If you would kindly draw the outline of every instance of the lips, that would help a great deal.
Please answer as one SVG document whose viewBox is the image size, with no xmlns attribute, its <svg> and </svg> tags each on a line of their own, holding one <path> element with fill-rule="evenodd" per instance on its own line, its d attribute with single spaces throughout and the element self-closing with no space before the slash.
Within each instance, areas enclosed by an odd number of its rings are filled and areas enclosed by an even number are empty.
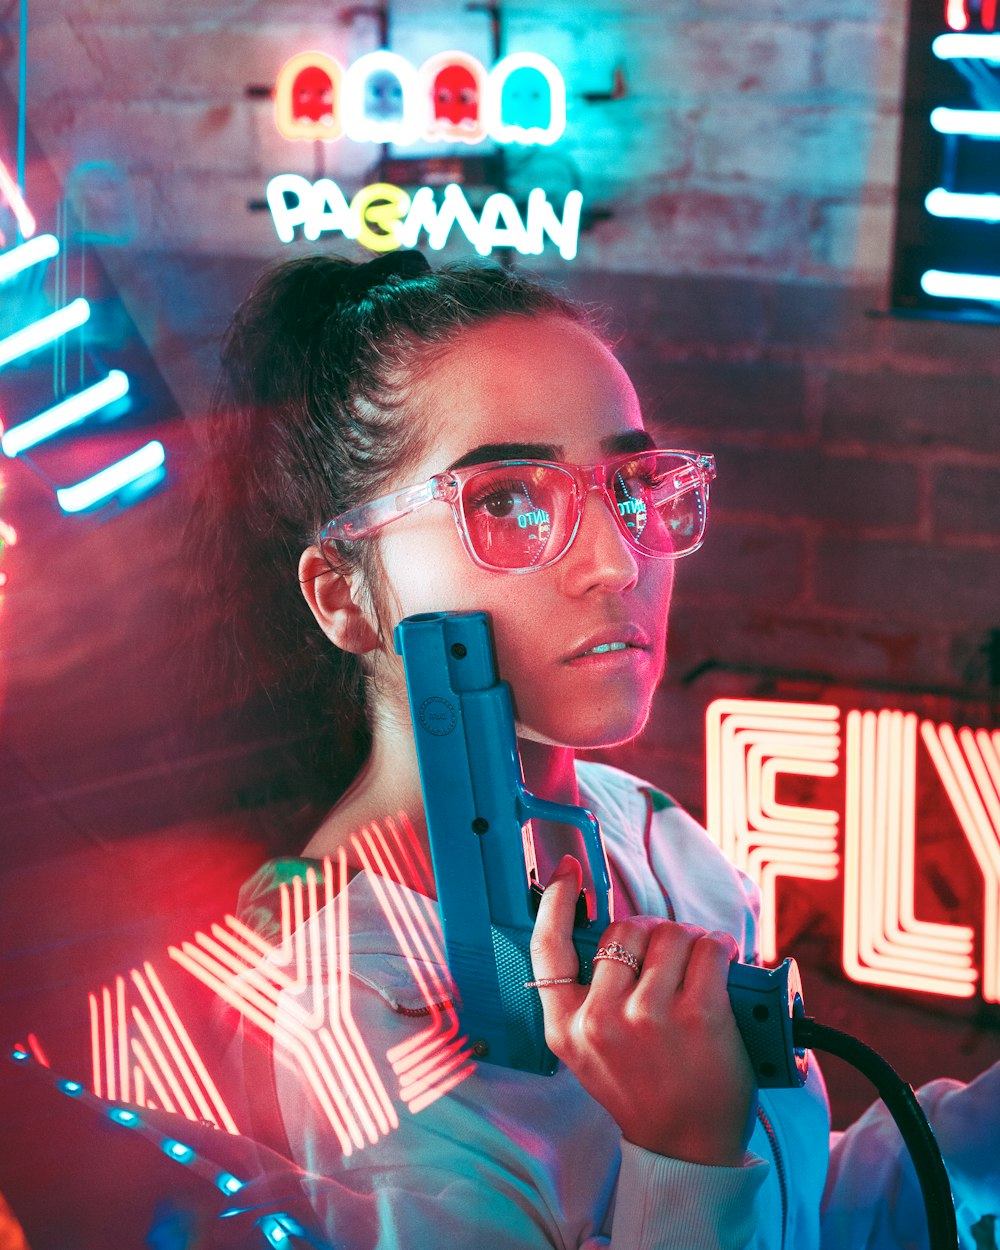
<svg viewBox="0 0 1000 1250">
<path fill-rule="evenodd" d="M 650 641 L 643 629 L 631 624 L 625 624 L 616 626 L 607 627 L 580 640 L 564 658 L 565 663 L 589 654 L 605 654 L 629 649 L 650 650 Z"/>
</svg>

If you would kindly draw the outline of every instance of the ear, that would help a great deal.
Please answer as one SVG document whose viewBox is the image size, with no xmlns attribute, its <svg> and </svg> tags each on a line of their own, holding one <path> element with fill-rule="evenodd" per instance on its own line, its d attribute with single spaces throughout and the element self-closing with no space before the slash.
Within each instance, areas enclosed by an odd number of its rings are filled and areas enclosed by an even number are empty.
<svg viewBox="0 0 1000 1250">
<path fill-rule="evenodd" d="M 330 641 L 341 650 L 360 655 L 376 649 L 379 639 L 375 624 L 366 614 L 359 575 L 352 573 L 341 573 L 331 568 L 328 558 L 318 546 L 311 546 L 301 555 L 298 573 L 302 592 L 321 629 Z"/>
</svg>

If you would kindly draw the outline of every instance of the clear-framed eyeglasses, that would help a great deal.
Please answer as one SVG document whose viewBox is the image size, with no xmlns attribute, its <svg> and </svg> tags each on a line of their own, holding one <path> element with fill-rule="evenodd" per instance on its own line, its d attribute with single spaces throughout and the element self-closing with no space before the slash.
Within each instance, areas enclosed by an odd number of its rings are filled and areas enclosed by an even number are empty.
<svg viewBox="0 0 1000 1250">
<path fill-rule="evenodd" d="M 629 546 L 641 555 L 662 559 L 676 559 L 694 552 L 703 542 L 708 515 L 709 483 L 717 475 L 714 455 L 690 451 L 653 449 L 619 455 L 600 465 L 584 466 L 537 460 L 505 460 L 441 472 L 422 483 L 398 490 L 339 515 L 322 528 L 322 542 L 350 543 L 364 539 L 389 524 L 433 502 L 448 503 L 465 549 L 476 565 L 496 572 L 523 573 L 549 567 L 567 553 L 579 529 L 586 498 L 591 489 L 601 493 Z"/>
</svg>

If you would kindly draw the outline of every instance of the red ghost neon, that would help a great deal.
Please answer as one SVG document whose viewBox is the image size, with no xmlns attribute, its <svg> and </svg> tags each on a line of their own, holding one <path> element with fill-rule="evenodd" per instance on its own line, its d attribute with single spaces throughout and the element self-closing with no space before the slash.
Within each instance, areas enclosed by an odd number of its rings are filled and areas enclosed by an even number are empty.
<svg viewBox="0 0 1000 1250">
<path fill-rule="evenodd" d="M 291 110 L 293 119 L 317 122 L 332 118 L 334 110 L 334 87 L 330 74 L 316 66 L 307 66 L 298 73 L 292 86 Z"/>
<path fill-rule="evenodd" d="M 427 107 L 424 137 L 429 140 L 444 140 L 478 143 L 485 137 L 486 131 L 482 110 L 483 95 L 487 78 L 485 69 L 476 58 L 462 52 L 445 52 L 431 57 L 420 69 Z"/>
<path fill-rule="evenodd" d="M 444 120 L 454 126 L 460 126 L 464 123 L 468 126 L 474 125 L 479 115 L 479 88 L 474 76 L 468 68 L 460 65 L 444 67 L 436 76 L 433 87 L 433 108 L 435 121 Z"/>
</svg>

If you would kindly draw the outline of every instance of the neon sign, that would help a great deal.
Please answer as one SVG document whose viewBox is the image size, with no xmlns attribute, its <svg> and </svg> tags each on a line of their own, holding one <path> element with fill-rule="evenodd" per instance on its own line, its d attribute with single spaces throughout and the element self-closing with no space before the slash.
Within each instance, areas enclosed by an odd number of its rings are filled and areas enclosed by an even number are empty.
<svg viewBox="0 0 1000 1250">
<path fill-rule="evenodd" d="M 987 30 L 997 29 L 998 19 L 998 0 L 945 0 L 945 14 L 947 25 L 954 31 L 965 31 L 973 20 L 978 20 L 982 27 Z"/>
<path fill-rule="evenodd" d="M 396 1130 L 401 1122 L 392 1097 L 355 1022 L 352 1006 L 346 853 L 279 886 L 280 938 L 270 943 L 232 915 L 167 951 L 171 960 L 235 1009 L 272 1041 L 274 1058 L 305 1081 L 346 1156 Z M 475 1069 L 468 1040 L 460 1034 L 445 966 L 440 921 L 424 904 L 433 876 L 407 822 L 388 821 L 384 830 L 375 824 L 352 838 L 353 848 L 427 1007 L 417 1015 L 426 1023 L 385 1055 L 397 1083 L 396 1098 L 415 1114 L 456 1086 Z M 160 1108 L 237 1133 L 235 1121 L 155 967 L 149 962 L 89 996 L 92 1093 L 140 1107 Z"/>
<path fill-rule="evenodd" d="M 270 179 L 266 194 L 278 237 L 283 242 L 292 242 L 298 228 L 306 240 L 315 241 L 324 233 L 339 233 L 377 251 L 416 247 L 423 233 L 431 250 L 442 250 L 453 228 L 457 227 L 480 255 L 487 256 L 494 248 L 511 248 L 524 255 L 541 255 L 546 237 L 554 243 L 565 260 L 576 257 L 583 195 L 578 190 L 567 193 L 560 217 L 540 187 L 529 192 L 525 218 L 509 195 L 497 192 L 488 197 L 478 218 L 457 183 L 446 186 L 439 203 L 432 188 L 422 186 L 412 197 L 403 189 L 388 183 L 371 184 L 359 190 L 349 203 L 339 185 L 327 178 L 311 182 L 299 174 L 283 174 Z"/>
<path fill-rule="evenodd" d="M 998 28 L 998 0 L 944 0 L 940 7 L 911 0 L 910 39 L 898 197 L 892 300 L 894 310 L 936 316 L 995 320 L 1000 313 L 1000 181 L 997 176 L 997 143 L 1000 138 L 1000 32 Z"/>
<path fill-rule="evenodd" d="M 552 145 L 564 134 L 566 122 L 566 86 L 554 63 L 536 53 L 518 53 L 500 59 L 489 72 L 476 57 L 454 50 L 433 55 L 418 68 L 401 56 L 383 49 L 361 57 L 346 68 L 326 52 L 305 52 L 290 59 L 279 72 L 275 88 L 275 123 L 286 139 L 334 142 L 345 137 L 355 142 L 406 146 L 421 142 L 475 145 L 490 139 L 499 144 Z M 270 179 L 265 194 L 279 240 L 292 243 L 298 229 L 308 242 L 336 232 L 376 252 L 416 246 L 422 233 L 432 251 L 442 249 L 455 226 L 483 257 L 500 247 L 528 255 L 541 255 L 546 239 L 555 243 L 564 260 L 576 256 L 582 203 L 580 191 L 570 190 L 558 211 L 540 187 L 532 189 L 522 207 L 500 190 L 488 196 L 477 216 L 457 182 L 438 192 L 426 185 L 412 193 L 386 181 L 362 187 L 349 201 L 335 181 L 322 177 L 313 182 L 288 172 Z"/>
<path fill-rule="evenodd" d="M 323 52 L 305 52 L 290 59 L 279 72 L 275 88 L 275 119 L 278 130 L 286 139 L 334 142 L 345 136 L 353 141 L 410 145 L 419 141 L 479 144 L 489 137 L 500 144 L 551 145 L 563 135 L 566 122 L 566 86 L 553 62 L 535 53 L 518 53 L 501 59 L 489 72 L 476 58 L 457 50 L 433 55 L 418 68 L 398 54 L 383 50 L 364 55 L 345 70 L 336 59 Z"/>
<path fill-rule="evenodd" d="M 896 710 L 842 712 L 835 706 L 720 698 L 710 705 L 706 713 L 707 821 L 710 834 L 731 859 L 758 882 L 762 891 L 762 958 L 766 963 L 776 959 L 775 888 L 778 877 L 832 881 L 841 873 L 844 886 L 842 961 L 846 976 L 857 982 L 962 998 L 975 995 L 977 979 L 986 1002 L 1000 1002 L 1000 732 L 939 725 Z M 927 921 L 916 917 L 914 904 L 917 756 L 918 741 L 923 743 L 982 875 L 985 893 L 982 969 L 974 967 L 972 927 Z M 843 860 L 837 850 L 839 811 L 785 805 L 777 799 L 777 779 L 784 774 L 829 778 L 844 774 Z"/>
<path fill-rule="evenodd" d="M 0 557 L 2 557 L 5 549 L 14 546 L 17 541 L 17 534 L 14 528 L 0 517 Z M 7 584 L 8 576 L 6 571 L 0 568 L 0 590 Z"/>
<path fill-rule="evenodd" d="M 103 380 L 66 397 L 46 410 L 8 428 L 0 441 L 0 450 L 11 459 L 79 424 L 127 396 L 130 385 L 126 373 L 112 368 Z M 139 495 L 163 477 L 165 454 L 162 444 L 154 440 L 81 482 L 55 490 L 56 499 L 64 512 L 80 512 L 124 491 Z M 0 160 L 0 192 L 13 211 L 25 241 L 0 253 L 0 285 L 17 282 L 20 276 L 60 255 L 60 242 L 53 234 L 34 235 L 36 224 L 10 174 Z M 0 339 L 0 369 L 64 338 L 87 324 L 91 313 L 89 301 L 80 295 L 67 304 L 29 322 Z"/>
</svg>

